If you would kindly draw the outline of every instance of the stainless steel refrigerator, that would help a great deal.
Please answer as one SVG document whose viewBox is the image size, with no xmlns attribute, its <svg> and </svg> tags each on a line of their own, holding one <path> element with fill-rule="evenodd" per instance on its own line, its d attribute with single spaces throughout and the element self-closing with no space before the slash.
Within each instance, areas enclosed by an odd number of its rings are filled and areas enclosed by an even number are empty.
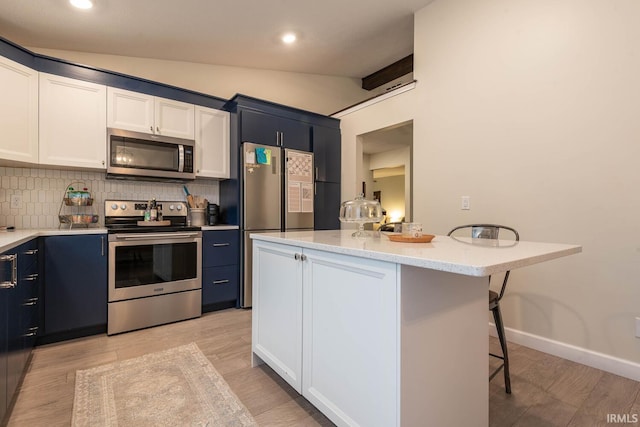
<svg viewBox="0 0 640 427">
<path fill-rule="evenodd" d="M 242 163 L 243 167 L 241 224 L 243 239 L 243 276 L 241 282 L 240 305 L 245 308 L 252 306 L 252 243 L 249 237 L 250 233 L 302 230 L 312 230 L 314 226 L 313 204 L 314 200 L 313 153 L 245 142 L 242 146 Z"/>
</svg>

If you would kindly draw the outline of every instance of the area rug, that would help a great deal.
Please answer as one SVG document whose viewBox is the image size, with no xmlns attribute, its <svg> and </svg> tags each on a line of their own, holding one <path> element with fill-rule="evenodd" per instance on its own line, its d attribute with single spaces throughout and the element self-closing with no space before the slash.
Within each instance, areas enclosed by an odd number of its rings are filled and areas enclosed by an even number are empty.
<svg viewBox="0 0 640 427">
<path fill-rule="evenodd" d="M 72 421 L 73 427 L 122 426 L 239 426 L 257 426 L 255 420 L 204 355 L 195 343 L 86 370 L 78 370 L 76 374 L 75 394 Z"/>
</svg>

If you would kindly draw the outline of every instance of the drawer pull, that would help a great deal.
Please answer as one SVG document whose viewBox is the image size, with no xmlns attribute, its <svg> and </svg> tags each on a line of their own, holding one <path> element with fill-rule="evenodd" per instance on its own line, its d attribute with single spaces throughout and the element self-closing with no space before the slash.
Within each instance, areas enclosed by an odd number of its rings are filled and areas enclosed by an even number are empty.
<svg viewBox="0 0 640 427">
<path fill-rule="evenodd" d="M 38 298 L 36 297 L 28 299 L 23 303 L 23 306 L 33 306 L 37 304 L 38 300 Z"/>
<path fill-rule="evenodd" d="M 24 255 L 34 255 L 38 253 L 38 249 L 30 249 L 32 250 L 28 250 L 24 252 Z"/>
<path fill-rule="evenodd" d="M 213 283 L 214 285 L 219 284 L 223 284 L 231 282 L 227 279 L 222 279 L 224 280 L 214 280 Z"/>
<path fill-rule="evenodd" d="M 27 333 L 22 336 L 24 337 L 32 337 L 37 335 L 37 333 L 38 327 L 32 327 L 31 329 L 30 327 Z"/>
<path fill-rule="evenodd" d="M 6 282 L 0 282 L 0 289 L 11 289 L 16 287 L 16 284 L 12 282 L 8 281 L 4 281 Z"/>
<path fill-rule="evenodd" d="M 24 280 L 29 281 L 34 281 L 38 279 L 38 273 L 33 273 L 35 274 L 31 274 L 25 277 L 24 276 Z"/>
<path fill-rule="evenodd" d="M 221 247 L 230 246 L 230 243 L 226 242 L 228 243 L 213 243 L 213 247 Z"/>
</svg>

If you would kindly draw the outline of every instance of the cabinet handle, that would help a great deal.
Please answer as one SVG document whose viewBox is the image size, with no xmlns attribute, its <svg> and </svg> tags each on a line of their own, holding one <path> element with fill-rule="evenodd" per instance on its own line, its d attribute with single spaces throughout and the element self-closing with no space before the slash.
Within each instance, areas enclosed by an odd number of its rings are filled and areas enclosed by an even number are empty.
<svg viewBox="0 0 640 427">
<path fill-rule="evenodd" d="M 213 243 L 213 247 L 221 247 L 230 246 L 230 243 L 228 242 L 224 243 Z"/>
<path fill-rule="evenodd" d="M 317 184 L 318 183 L 314 182 L 314 196 L 318 195 L 317 194 Z"/>
<path fill-rule="evenodd" d="M 294 255 L 294 259 L 296 260 L 300 260 L 300 254 L 296 253 Z"/>
<path fill-rule="evenodd" d="M 6 255 L 0 255 L 0 262 L 11 262 L 12 266 L 12 275 L 10 283 L 6 281 L 0 283 L 0 289 L 8 289 L 15 288 L 17 284 L 17 254 L 10 254 Z"/>
<path fill-rule="evenodd" d="M 24 337 L 32 337 L 36 335 L 37 335 L 38 326 L 29 328 L 27 333 L 22 336 Z"/>
<path fill-rule="evenodd" d="M 33 306 L 37 304 L 38 300 L 38 298 L 36 297 L 26 300 L 23 304 L 23 306 Z"/>
<path fill-rule="evenodd" d="M 316 167 L 315 170 L 315 180 L 318 180 L 318 167 Z"/>
<path fill-rule="evenodd" d="M 104 236 L 101 236 L 101 256 L 104 256 L 105 255 L 104 248 Z"/>
<path fill-rule="evenodd" d="M 280 132 L 280 146 L 283 147 L 284 147 L 284 133 L 282 132 Z"/>
<path fill-rule="evenodd" d="M 152 134 L 153 132 L 153 126 L 150 126 L 150 130 Z"/>
<path fill-rule="evenodd" d="M 300 260 L 302 261 L 306 261 L 307 260 L 307 256 L 305 254 L 301 254 L 300 256 Z"/>
<path fill-rule="evenodd" d="M 160 134 L 160 130 L 159 127 L 156 127 L 156 131 L 159 135 Z"/>
<path fill-rule="evenodd" d="M 24 280 L 29 281 L 34 281 L 38 279 L 38 273 L 33 273 L 35 274 L 31 274 L 25 277 L 24 276 Z"/>
<path fill-rule="evenodd" d="M 25 255 L 34 255 L 38 253 L 38 249 L 30 249 L 32 250 L 28 250 L 23 253 Z"/>
<path fill-rule="evenodd" d="M 222 280 L 214 280 L 213 283 L 214 285 L 218 284 L 222 284 L 229 283 L 229 280 L 228 279 L 224 279 Z"/>
</svg>

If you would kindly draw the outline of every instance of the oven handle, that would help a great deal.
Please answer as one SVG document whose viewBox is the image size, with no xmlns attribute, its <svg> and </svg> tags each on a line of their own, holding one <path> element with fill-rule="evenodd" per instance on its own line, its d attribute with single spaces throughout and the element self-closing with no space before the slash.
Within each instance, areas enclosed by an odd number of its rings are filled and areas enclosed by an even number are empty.
<svg viewBox="0 0 640 427">
<path fill-rule="evenodd" d="M 119 234 L 115 234 L 116 239 L 121 240 L 147 240 L 160 238 L 163 239 L 173 239 L 192 238 L 198 236 L 198 232 L 188 233 L 171 232 L 169 233 L 135 233 Z"/>
</svg>

